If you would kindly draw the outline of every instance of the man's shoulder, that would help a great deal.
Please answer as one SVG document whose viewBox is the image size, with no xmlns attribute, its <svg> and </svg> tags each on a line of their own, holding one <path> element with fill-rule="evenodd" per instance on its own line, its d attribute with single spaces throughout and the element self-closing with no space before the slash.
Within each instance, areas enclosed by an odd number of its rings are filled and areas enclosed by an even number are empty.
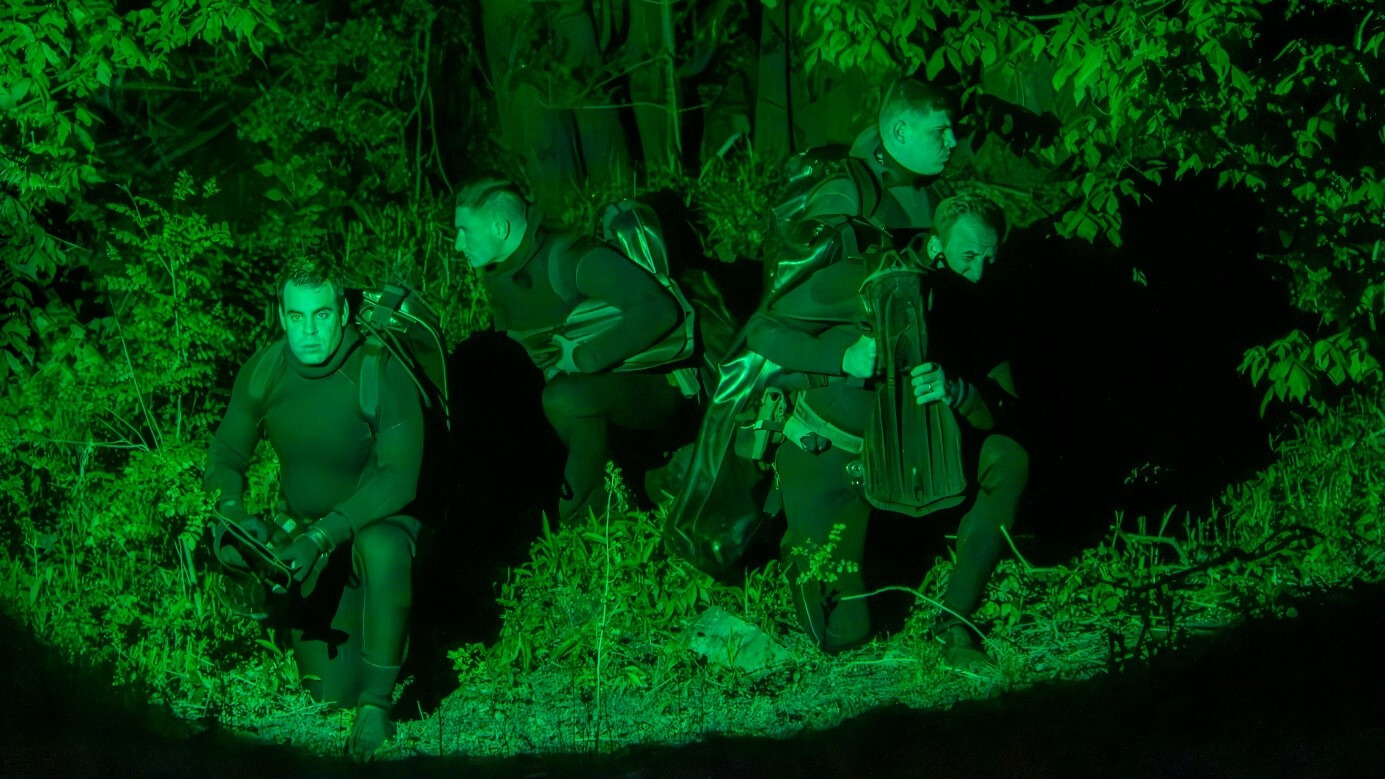
<svg viewBox="0 0 1385 779">
<path fill-rule="evenodd" d="M 835 175 L 825 180 L 816 187 L 810 196 L 804 215 L 810 218 L 820 218 L 830 216 L 842 216 L 855 217 L 861 214 L 861 196 L 860 189 L 855 180 L 844 169 Z"/>
<path fill-rule="evenodd" d="M 837 158 L 830 171 L 809 195 L 804 216 L 819 218 L 834 216 L 863 217 L 866 210 L 873 210 L 878 201 L 881 188 L 879 167 L 870 151 L 862 152 L 863 147 L 859 137 L 848 151 Z"/>
<path fill-rule="evenodd" d="M 859 258 L 843 258 L 813 272 L 771 307 L 777 313 L 795 318 L 814 319 L 835 319 L 849 318 L 854 315 L 857 304 L 858 291 L 867 274 L 864 262 Z"/>
<path fill-rule="evenodd" d="M 577 281 L 578 266 L 592 253 L 602 248 L 615 252 L 592 236 L 575 229 L 552 230 L 545 238 L 545 246 L 541 253 L 544 257 L 549 283 L 560 298 L 571 303 L 577 301 L 582 297 Z"/>
<path fill-rule="evenodd" d="M 286 346 L 286 337 L 281 336 L 272 342 L 257 349 L 241 368 L 241 374 L 247 377 L 249 394 L 252 399 L 261 400 L 268 396 L 271 385 L 279 376 L 284 365 L 284 353 Z"/>
<path fill-rule="evenodd" d="M 578 257 L 604 244 L 588 232 L 572 227 L 544 229 L 542 238 L 544 253 L 553 256 L 565 257 L 574 255 Z"/>
<path fill-rule="evenodd" d="M 243 366 L 248 369 L 252 369 L 267 360 L 276 359 L 281 359 L 287 341 L 286 336 L 281 336 L 258 348 L 248 359 Z"/>
</svg>

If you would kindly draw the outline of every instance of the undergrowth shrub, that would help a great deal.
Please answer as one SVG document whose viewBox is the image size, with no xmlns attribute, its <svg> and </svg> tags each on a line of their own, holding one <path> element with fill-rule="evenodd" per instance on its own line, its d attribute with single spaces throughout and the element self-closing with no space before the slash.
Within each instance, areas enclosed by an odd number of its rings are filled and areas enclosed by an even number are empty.
<svg viewBox="0 0 1385 779">
<path fill-rule="evenodd" d="M 662 513 L 631 510 L 617 471 L 608 467 L 606 508 L 556 531 L 548 528 L 531 548 L 531 560 L 511 571 L 498 600 L 505 610 L 499 640 L 488 649 L 472 644 L 451 652 L 464 686 L 483 678 L 506 687 L 522 683 L 524 676 L 538 668 L 562 669 L 579 689 L 646 691 L 686 682 L 702 667 L 687 650 L 684 630 L 692 619 L 711 606 L 721 607 L 773 636 L 795 622 L 785 587 L 780 586 L 777 564 L 748 574 L 743 586 L 720 583 L 681 560 L 668 557 L 661 546 Z"/>
<path fill-rule="evenodd" d="M 240 689 L 232 696 L 227 668 L 246 658 L 260 628 L 227 618 L 213 601 L 194 555 L 212 507 L 200 486 L 208 436 L 225 403 L 216 390 L 220 370 L 255 326 L 248 312 L 220 301 L 237 298 L 245 276 L 231 263 L 229 228 L 209 222 L 199 211 L 201 199 L 216 193 L 214 179 L 198 185 L 184 172 L 167 200 L 128 193 L 125 201 L 108 204 L 114 215 L 103 259 L 91 263 L 89 276 L 75 283 L 89 307 L 52 305 L 52 316 L 38 317 L 37 370 L 0 400 L 13 424 L 0 459 L 5 507 L 6 555 L 0 556 L 0 593 L 7 611 L 72 660 L 107 671 L 116 686 L 135 689 L 191 720 L 250 705 L 255 693 Z M 261 698 L 271 698 L 280 686 L 276 674 L 258 673 Z"/>
</svg>

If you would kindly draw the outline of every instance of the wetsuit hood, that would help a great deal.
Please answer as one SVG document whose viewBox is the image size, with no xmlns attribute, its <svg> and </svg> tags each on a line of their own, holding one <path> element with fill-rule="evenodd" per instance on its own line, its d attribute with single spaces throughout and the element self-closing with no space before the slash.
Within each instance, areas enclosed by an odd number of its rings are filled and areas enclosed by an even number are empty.
<svg viewBox="0 0 1385 779">
<path fill-rule="evenodd" d="M 340 368 L 363 341 L 362 337 L 354 324 L 348 323 L 343 332 L 341 341 L 334 353 L 323 364 L 311 366 L 302 363 L 293 352 L 285 338 L 283 348 L 286 362 L 297 374 L 307 379 L 317 379 L 332 375 Z"/>
</svg>

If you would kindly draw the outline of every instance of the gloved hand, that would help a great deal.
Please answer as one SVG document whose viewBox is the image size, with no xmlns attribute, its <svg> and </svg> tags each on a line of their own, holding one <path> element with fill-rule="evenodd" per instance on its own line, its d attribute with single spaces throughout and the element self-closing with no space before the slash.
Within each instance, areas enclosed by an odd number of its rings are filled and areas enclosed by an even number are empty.
<svg viewBox="0 0 1385 779">
<path fill-rule="evenodd" d="M 290 569 L 294 580 L 301 583 L 315 577 L 326 562 L 331 550 L 320 530 L 310 529 L 309 531 L 299 535 L 290 545 L 276 552 L 277 558 Z"/>
<path fill-rule="evenodd" d="M 213 531 L 214 553 L 223 564 L 236 568 L 248 568 L 251 564 L 245 555 L 251 552 L 238 548 L 245 543 L 239 540 L 240 536 L 229 529 L 232 524 L 240 531 L 263 544 L 270 538 L 270 529 L 266 523 L 242 510 L 238 512 L 224 512 L 216 521 Z"/>
</svg>

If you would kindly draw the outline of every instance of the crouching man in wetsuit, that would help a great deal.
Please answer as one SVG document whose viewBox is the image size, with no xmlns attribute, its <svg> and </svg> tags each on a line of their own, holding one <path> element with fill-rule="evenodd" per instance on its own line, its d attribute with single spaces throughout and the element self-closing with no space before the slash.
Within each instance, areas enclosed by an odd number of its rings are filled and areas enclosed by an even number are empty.
<svg viewBox="0 0 1385 779">
<path fill-rule="evenodd" d="M 559 508 L 559 521 L 581 520 L 595 505 L 610 454 L 609 427 L 660 432 L 688 410 L 688 402 L 670 374 L 654 367 L 649 370 L 629 370 L 638 356 L 680 325 L 682 313 L 675 299 L 653 276 L 608 245 L 570 231 L 556 232 L 545 228 L 541 212 L 527 202 L 514 183 L 500 176 L 484 175 L 461 187 L 456 198 L 456 248 L 480 274 L 496 326 L 521 343 L 547 380 L 542 397 L 544 412 L 568 451 Z M 580 342 L 571 337 L 569 318 L 580 304 L 589 300 L 602 301 L 618 311 L 617 323 Z"/>
<path fill-rule="evenodd" d="M 360 401 L 360 387 L 366 362 L 362 336 L 351 322 L 343 278 L 322 259 L 311 257 L 290 261 L 277 286 L 286 338 L 256 352 L 237 374 L 228 408 L 212 442 L 204 484 L 219 495 L 217 510 L 266 542 L 279 529 L 247 513 L 243 503 L 246 468 L 261 436 L 271 443 L 280 463 L 281 513 L 274 525 L 291 524 L 299 533 L 274 549 L 302 586 L 291 610 L 293 647 L 301 675 L 319 677 L 305 682 L 314 699 L 357 711 L 346 749 L 355 760 L 367 760 L 394 731 L 390 716 L 393 689 L 405 655 L 412 598 L 411 569 L 420 522 L 402 513 L 415 497 L 423 448 L 423 418 L 417 389 L 399 361 L 387 359 L 379 382 L 376 420 L 366 420 Z"/>
<path fill-rule="evenodd" d="M 875 391 L 868 384 L 879 372 L 878 346 L 861 324 L 868 320 L 859 291 L 869 272 L 861 256 L 843 252 L 841 258 L 813 273 L 752 320 L 747 337 L 751 348 L 790 371 L 805 376 L 809 388 L 798 393 L 775 460 L 788 526 L 782 546 L 787 559 L 800 623 L 828 652 L 853 648 L 869 638 L 871 628 L 865 600 L 848 598 L 864 591 L 860 566 L 872 507 L 850 475 L 874 408 Z M 984 659 L 961 620 L 975 612 L 1003 545 L 1001 529 L 1012 525 L 1027 478 L 1027 453 L 1016 441 L 995 429 L 1015 395 L 1007 363 L 995 360 L 993 345 L 978 337 L 987 314 L 968 293 L 995 258 L 1004 229 L 1002 211 L 986 198 L 964 195 L 943 199 L 934 214 L 932 232 L 925 242 L 926 289 L 931 289 L 928 319 L 929 361 L 910 370 L 911 391 L 917 404 L 947 403 L 962 420 L 963 466 L 974 464 L 974 501 L 961 521 L 957 536 L 957 560 L 943 604 L 947 609 L 934 629 L 953 662 L 964 664 Z M 831 583 L 798 580 L 808 560 L 790 550 L 826 545 L 834 525 L 844 525 L 831 560 L 856 564 Z M 832 230 L 855 231 L 851 223 L 838 223 Z"/>
</svg>

